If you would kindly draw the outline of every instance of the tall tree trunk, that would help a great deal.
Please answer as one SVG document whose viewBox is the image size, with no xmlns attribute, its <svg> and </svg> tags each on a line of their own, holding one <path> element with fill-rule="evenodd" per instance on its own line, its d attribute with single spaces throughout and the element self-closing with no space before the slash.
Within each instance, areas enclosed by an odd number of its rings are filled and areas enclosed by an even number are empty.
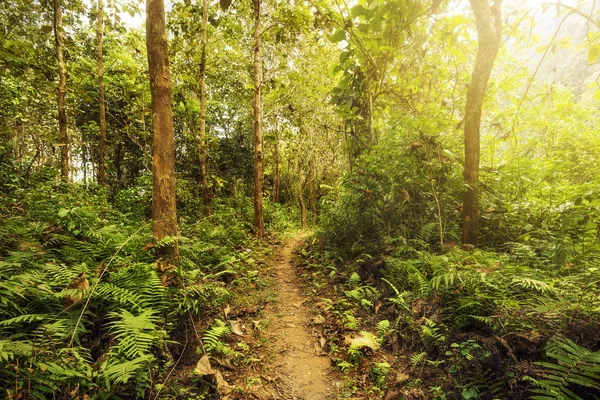
<svg viewBox="0 0 600 400">
<path fill-rule="evenodd" d="M 262 52 L 261 35 L 261 21 L 260 17 L 261 9 L 261 0 L 253 0 L 255 16 L 254 49 L 254 98 L 253 111 L 254 122 L 253 126 L 254 146 L 254 221 L 257 237 L 261 240 L 264 236 L 264 228 L 263 205 L 262 201 L 264 173 L 263 172 L 263 159 L 264 155 L 263 150 L 264 143 L 263 134 L 263 130 L 262 87 L 262 83 L 263 75 L 261 50 Z"/>
<path fill-rule="evenodd" d="M 368 123 L 369 135 L 369 148 L 373 147 L 375 143 L 374 122 L 374 116 L 373 103 L 371 85 L 371 79 L 367 74 L 366 80 L 367 84 L 368 102 L 368 109 L 369 119 Z"/>
<path fill-rule="evenodd" d="M 159 241 L 167 236 L 176 236 L 178 231 L 176 208 L 175 153 L 172 111 L 172 95 L 168 56 L 168 49 L 163 0 L 146 0 L 146 40 L 152 101 L 153 151 L 152 164 L 153 176 L 152 199 L 153 236 L 155 241 Z M 176 243 L 159 248 L 159 255 L 174 263 L 179 263 L 179 251 Z"/>
<path fill-rule="evenodd" d="M 210 195 L 207 176 L 207 151 L 206 126 L 206 86 L 205 82 L 206 68 L 207 35 L 208 15 L 208 0 L 203 0 L 203 19 L 201 37 L 201 54 L 200 77 L 200 139 L 199 159 L 200 169 L 200 179 L 203 201 L 203 214 L 206 218 L 210 216 Z"/>
<path fill-rule="evenodd" d="M 59 138 L 61 150 L 60 153 L 60 164 L 61 180 L 66 183 L 69 179 L 69 160 L 67 122 L 65 105 L 66 87 L 66 72 L 63 51 L 63 26 L 60 0 L 53 0 L 54 16 L 54 24 L 53 24 L 55 40 L 58 65 L 59 81 L 57 91 L 58 121 L 59 123 Z"/>
<path fill-rule="evenodd" d="M 307 185 L 308 187 L 308 197 L 309 207 L 311 211 L 312 215 L 312 225 L 316 227 L 317 217 L 317 211 L 316 188 L 316 170 L 315 165 L 314 156 L 311 156 L 309 160 L 309 172 Z"/>
<path fill-rule="evenodd" d="M 114 164 L 116 175 L 116 180 L 115 182 L 119 188 L 122 181 L 122 164 L 124 156 L 123 145 L 123 138 L 121 133 L 121 137 L 117 139 L 119 140 L 117 146 L 114 159 Z"/>
<path fill-rule="evenodd" d="M 85 187 L 87 187 L 87 160 L 87 146 L 84 144 L 82 144 L 82 160 L 83 178 L 83 182 Z"/>
<path fill-rule="evenodd" d="M 482 107 L 487 85 L 495 59 L 499 49 L 502 26 L 500 7 L 500 0 L 496 0 L 493 6 L 489 6 L 489 0 L 469 0 L 475 16 L 478 38 L 478 50 L 471 83 L 468 89 L 466 102 L 464 131 L 465 155 L 464 180 L 467 188 L 464 196 L 462 222 L 462 244 L 476 245 L 478 240 L 479 198 L 480 130 Z"/>
<path fill-rule="evenodd" d="M 276 123 L 275 132 L 275 138 L 274 157 L 275 169 L 274 173 L 273 186 L 273 203 L 279 203 L 280 193 L 280 163 L 279 136 L 278 127 Z"/>
<path fill-rule="evenodd" d="M 303 123 L 302 114 L 300 111 L 299 119 L 299 123 L 300 127 L 298 135 L 297 149 L 298 163 L 298 199 L 300 208 L 301 216 L 301 225 L 303 230 L 307 230 L 307 225 L 306 206 L 304 201 L 303 190 L 303 183 L 304 179 L 303 174 L 303 162 L 302 145 Z"/>
<path fill-rule="evenodd" d="M 98 170 L 97 178 L 99 185 L 105 185 L 105 152 L 106 130 L 105 94 L 103 80 L 103 19 L 104 15 L 103 0 L 98 0 L 97 8 L 98 8 L 97 24 L 96 28 L 97 40 L 97 77 L 98 89 L 99 111 L 99 117 L 100 137 L 99 141 Z"/>
</svg>

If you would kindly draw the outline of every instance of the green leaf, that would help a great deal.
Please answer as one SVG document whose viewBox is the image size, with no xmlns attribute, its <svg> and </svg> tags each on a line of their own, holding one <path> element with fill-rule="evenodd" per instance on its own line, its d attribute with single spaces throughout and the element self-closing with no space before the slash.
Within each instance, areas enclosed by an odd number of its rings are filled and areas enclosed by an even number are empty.
<svg viewBox="0 0 600 400">
<path fill-rule="evenodd" d="M 58 216 L 61 218 L 63 218 L 67 216 L 69 212 L 69 210 L 64 208 L 60 208 L 58 212 Z"/>
<path fill-rule="evenodd" d="M 338 29 L 331 37 L 331 42 L 336 43 L 346 40 L 346 34 L 345 30 L 341 29 Z"/>
<path fill-rule="evenodd" d="M 351 15 L 354 17 L 362 16 L 367 15 L 367 10 L 364 6 L 359 4 L 351 8 Z"/>
<path fill-rule="evenodd" d="M 466 400 L 476 398 L 478 397 L 478 393 L 476 389 L 472 388 L 465 390 L 461 393 L 463 398 L 464 399 Z"/>
<path fill-rule="evenodd" d="M 590 47 L 588 53 L 588 57 L 587 57 L 589 65 L 597 62 L 599 57 L 600 57 L 600 45 Z"/>
<path fill-rule="evenodd" d="M 232 0 L 219 0 L 219 2 L 221 9 L 225 11 L 226 10 L 229 8 L 232 2 Z"/>
</svg>

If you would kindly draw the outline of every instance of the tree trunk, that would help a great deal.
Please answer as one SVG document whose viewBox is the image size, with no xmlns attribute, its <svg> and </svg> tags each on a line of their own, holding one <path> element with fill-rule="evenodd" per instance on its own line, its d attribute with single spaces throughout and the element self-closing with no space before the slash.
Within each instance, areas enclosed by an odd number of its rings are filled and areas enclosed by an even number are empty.
<svg viewBox="0 0 600 400">
<path fill-rule="evenodd" d="M 57 91 L 57 100 L 58 112 L 60 152 L 60 166 L 61 180 L 66 183 L 69 179 L 69 158 L 68 143 L 67 122 L 65 105 L 66 89 L 66 72 L 63 53 L 63 26 L 60 0 L 53 0 L 54 16 L 54 24 L 53 24 L 58 65 L 59 81 Z"/>
<path fill-rule="evenodd" d="M 262 82 L 263 76 L 261 50 L 261 33 L 260 4 L 261 0 L 253 0 L 255 16 L 254 49 L 254 102 L 253 106 L 254 116 L 253 132 L 254 140 L 254 221 L 257 237 L 261 240 L 264 236 L 264 224 L 262 199 L 263 189 L 263 181 L 264 177 L 263 172 L 263 148 L 264 144 L 263 135 L 263 126 L 262 93 Z"/>
<path fill-rule="evenodd" d="M 278 128 L 276 124 L 275 131 L 275 136 L 274 159 L 274 164 L 275 164 L 274 168 L 273 191 L 273 203 L 279 203 L 280 196 L 279 191 L 280 193 L 280 165 L 279 142 L 279 137 Z"/>
<path fill-rule="evenodd" d="M 367 74 L 366 83 L 367 81 L 368 103 L 368 108 L 369 120 L 368 124 L 369 134 L 369 148 L 373 147 L 375 143 L 374 122 L 374 115 L 372 95 L 371 88 L 371 79 Z"/>
<path fill-rule="evenodd" d="M 123 138 L 121 137 L 118 142 L 115 154 L 114 163 L 115 170 L 116 174 L 116 181 L 113 183 L 116 183 L 118 187 L 120 187 L 122 179 L 122 164 L 124 155 L 123 148 Z"/>
<path fill-rule="evenodd" d="M 98 11 L 96 31 L 97 37 L 97 78 L 98 88 L 99 110 L 99 123 L 100 133 L 98 163 L 98 175 L 97 173 L 98 184 L 104 186 L 105 184 L 105 152 L 106 130 L 106 121 L 105 98 L 103 79 L 103 18 L 104 14 L 103 5 L 103 0 L 98 0 Z"/>
<path fill-rule="evenodd" d="M 300 208 L 301 216 L 301 225 L 303 230 L 307 230 L 307 223 L 306 208 L 304 200 L 303 191 L 303 166 L 302 143 L 303 125 L 302 112 L 299 116 L 299 121 L 300 127 L 298 135 L 297 153 L 298 159 L 298 199 Z"/>
<path fill-rule="evenodd" d="M 309 161 L 309 173 L 307 185 L 308 185 L 308 197 L 309 207 L 311 211 L 312 215 L 312 225 L 316 227 L 317 219 L 317 211 L 316 188 L 316 170 L 315 165 L 314 154 Z"/>
<path fill-rule="evenodd" d="M 203 214 L 206 218 L 210 216 L 210 195 L 207 176 L 207 150 L 206 127 L 206 86 L 205 82 L 206 68 L 207 29 L 208 21 L 208 4 L 207 0 L 203 0 L 203 19 L 201 37 L 201 54 L 200 77 L 200 135 L 199 139 L 200 143 L 199 153 L 200 175 L 200 179 L 203 201 Z"/>
<path fill-rule="evenodd" d="M 171 81 L 169 67 L 167 37 L 165 23 L 165 14 L 163 0 L 146 0 L 146 39 L 152 102 L 153 151 L 152 164 L 153 176 L 152 199 L 153 237 L 156 242 L 168 236 L 176 236 L 178 231 L 176 212 L 175 150 L 172 111 L 172 100 Z M 159 249 L 159 255 L 165 258 L 172 263 L 179 263 L 179 252 L 177 242 L 172 243 Z"/>
<path fill-rule="evenodd" d="M 464 196 L 462 222 L 462 244 L 476 245 L 478 237 L 479 197 L 479 170 L 480 148 L 480 127 L 483 101 L 487 85 L 500 43 L 502 24 L 500 9 L 500 0 L 490 6 L 488 0 L 469 0 L 475 16 L 478 35 L 478 50 L 471 83 L 468 89 L 465 112 L 465 124 L 464 128 L 465 156 L 464 178 L 467 189 Z"/>
</svg>

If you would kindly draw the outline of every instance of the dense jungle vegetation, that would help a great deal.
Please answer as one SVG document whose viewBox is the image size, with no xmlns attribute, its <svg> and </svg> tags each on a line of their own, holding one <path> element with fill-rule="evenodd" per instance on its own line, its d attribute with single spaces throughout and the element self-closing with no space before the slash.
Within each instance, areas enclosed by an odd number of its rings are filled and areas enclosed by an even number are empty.
<svg viewBox="0 0 600 400">
<path fill-rule="evenodd" d="M 0 399 L 142 399 L 277 398 L 252 395 L 252 386 L 268 381 L 261 373 L 269 345 L 261 309 L 273 298 L 266 268 L 276 246 L 300 230 L 310 232 L 297 256 L 296 268 L 315 318 L 309 324 L 319 333 L 320 349 L 331 361 L 331 375 L 341 383 L 331 398 L 435 399 L 600 399 L 600 30 L 600 5 L 594 0 L 218 0 L 108 0 L 2 0 L 0 12 Z"/>
</svg>

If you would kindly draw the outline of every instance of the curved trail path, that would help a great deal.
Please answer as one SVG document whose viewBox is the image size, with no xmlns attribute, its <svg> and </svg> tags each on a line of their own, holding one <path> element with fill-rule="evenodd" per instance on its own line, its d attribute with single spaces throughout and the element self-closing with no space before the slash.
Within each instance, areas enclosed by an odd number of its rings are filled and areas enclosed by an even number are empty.
<svg viewBox="0 0 600 400">
<path fill-rule="evenodd" d="M 277 285 L 276 290 L 279 302 L 265 310 L 265 317 L 271 321 L 267 334 L 273 339 L 275 358 L 273 365 L 274 373 L 278 374 L 277 384 L 279 394 L 290 400 L 318 400 L 335 398 L 333 380 L 327 375 L 330 368 L 329 358 L 325 355 L 319 355 L 321 352 L 318 338 L 311 328 L 311 322 L 313 315 L 304 303 L 307 299 L 300 291 L 301 284 L 291 263 L 293 252 L 300 244 L 305 235 L 300 234 L 292 239 L 288 240 L 278 253 L 273 266 Z"/>
</svg>

